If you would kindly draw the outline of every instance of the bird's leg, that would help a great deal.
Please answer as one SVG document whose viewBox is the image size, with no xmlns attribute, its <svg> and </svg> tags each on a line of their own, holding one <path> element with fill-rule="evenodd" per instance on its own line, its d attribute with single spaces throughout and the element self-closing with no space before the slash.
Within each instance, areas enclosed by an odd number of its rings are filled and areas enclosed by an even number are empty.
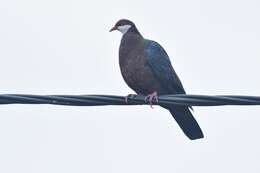
<svg viewBox="0 0 260 173">
<path fill-rule="evenodd" d="M 137 96 L 137 94 L 128 94 L 125 98 L 125 102 L 128 103 L 128 99 L 131 98 L 133 98 Z"/>
<path fill-rule="evenodd" d="M 145 98 L 145 102 L 149 102 L 152 109 L 153 107 L 153 101 L 155 101 L 158 105 L 158 96 L 156 91 L 152 93 L 147 95 Z"/>
</svg>

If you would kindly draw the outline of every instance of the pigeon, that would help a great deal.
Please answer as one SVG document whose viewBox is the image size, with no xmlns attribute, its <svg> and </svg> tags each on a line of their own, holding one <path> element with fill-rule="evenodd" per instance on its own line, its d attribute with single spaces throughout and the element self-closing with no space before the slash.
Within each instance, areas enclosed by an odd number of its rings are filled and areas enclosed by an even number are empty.
<svg viewBox="0 0 260 173">
<path fill-rule="evenodd" d="M 122 76 L 127 85 L 137 93 L 135 94 L 145 96 L 145 100 L 151 104 L 155 101 L 158 101 L 158 95 L 173 94 L 186 94 L 183 86 L 172 65 L 168 55 L 161 45 L 153 40 L 145 39 L 138 30 L 135 24 L 131 21 L 127 19 L 120 19 L 110 30 L 109 32 L 117 30 L 121 32 L 122 36 L 119 51 L 119 64 Z M 193 116 L 190 110 L 191 107 L 185 106 L 168 104 L 170 105 L 160 105 L 169 111 L 187 137 L 192 140 L 198 139 L 204 137 L 202 130 Z M 125 100 L 129 97 L 134 95 L 128 95 Z"/>
</svg>

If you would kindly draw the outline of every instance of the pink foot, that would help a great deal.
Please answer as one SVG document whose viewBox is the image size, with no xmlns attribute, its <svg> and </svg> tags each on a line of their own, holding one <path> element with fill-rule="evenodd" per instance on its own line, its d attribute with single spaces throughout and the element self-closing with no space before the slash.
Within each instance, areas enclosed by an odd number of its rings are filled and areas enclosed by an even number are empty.
<svg viewBox="0 0 260 173">
<path fill-rule="evenodd" d="M 137 94 L 128 94 L 125 98 L 125 102 L 128 103 L 128 98 L 135 98 L 133 97 L 137 96 Z"/>
<path fill-rule="evenodd" d="M 158 102 L 158 97 L 157 92 L 152 92 L 154 93 L 148 94 L 145 98 L 145 102 L 149 102 L 151 107 L 152 109 L 153 107 L 153 101 L 155 101 L 158 105 L 159 100 Z"/>
</svg>

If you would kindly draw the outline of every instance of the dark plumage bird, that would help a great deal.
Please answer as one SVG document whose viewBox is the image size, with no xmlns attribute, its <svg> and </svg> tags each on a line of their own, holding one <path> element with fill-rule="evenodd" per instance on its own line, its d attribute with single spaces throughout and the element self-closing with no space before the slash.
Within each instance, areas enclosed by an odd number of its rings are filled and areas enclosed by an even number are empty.
<svg viewBox="0 0 260 173">
<path fill-rule="evenodd" d="M 122 75 L 125 81 L 128 85 L 131 88 L 138 94 L 146 96 L 146 100 L 152 103 L 152 101 L 157 100 L 157 95 L 166 94 L 186 94 L 184 89 L 179 78 L 174 70 L 172 66 L 169 58 L 166 52 L 157 42 L 150 40 L 144 38 L 140 33 L 136 27 L 134 23 L 129 20 L 121 19 L 115 25 L 110 31 L 118 30 L 123 34 L 119 50 L 119 62 Z M 190 139 L 195 140 L 193 139 L 203 138 L 203 134 L 198 124 L 187 106 L 171 105 L 163 105 L 164 108 L 168 109 L 183 131 Z"/>
</svg>

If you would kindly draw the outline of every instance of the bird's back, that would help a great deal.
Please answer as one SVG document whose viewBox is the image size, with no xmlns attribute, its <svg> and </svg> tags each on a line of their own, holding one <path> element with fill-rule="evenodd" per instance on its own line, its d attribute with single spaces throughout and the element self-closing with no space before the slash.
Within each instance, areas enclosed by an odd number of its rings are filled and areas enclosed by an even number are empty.
<svg viewBox="0 0 260 173">
<path fill-rule="evenodd" d="M 156 42 L 151 40 L 145 39 L 145 56 L 147 60 L 147 62 L 155 77 L 162 85 L 164 89 L 164 93 L 169 94 L 185 94 L 185 91 L 183 86 L 177 74 L 173 68 L 170 60 L 168 55 L 161 45 L 160 44 Z"/>
</svg>

